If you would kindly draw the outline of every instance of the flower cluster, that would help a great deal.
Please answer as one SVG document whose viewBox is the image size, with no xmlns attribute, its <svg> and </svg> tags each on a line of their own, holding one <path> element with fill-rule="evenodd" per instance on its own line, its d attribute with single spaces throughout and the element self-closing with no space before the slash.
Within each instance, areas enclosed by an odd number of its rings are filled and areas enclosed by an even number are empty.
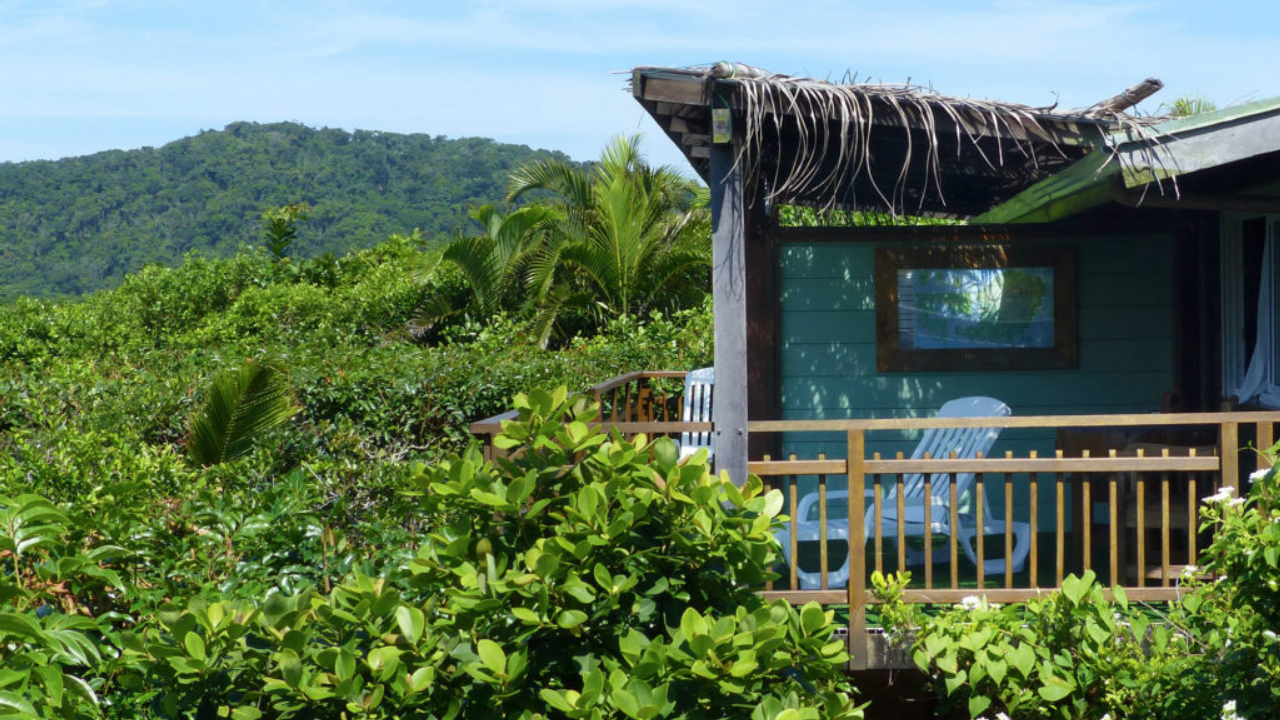
<svg viewBox="0 0 1280 720">
<path fill-rule="evenodd" d="M 1245 718 L 1237 713 L 1237 705 L 1235 700 L 1230 700 L 1223 704 L 1221 720 L 1245 720 Z"/>
<path fill-rule="evenodd" d="M 1203 502 L 1209 504 L 1222 504 L 1226 507 L 1237 507 L 1244 504 L 1245 500 L 1236 496 L 1236 489 L 1231 486 L 1224 486 L 1214 494 L 1203 499 Z"/>
</svg>

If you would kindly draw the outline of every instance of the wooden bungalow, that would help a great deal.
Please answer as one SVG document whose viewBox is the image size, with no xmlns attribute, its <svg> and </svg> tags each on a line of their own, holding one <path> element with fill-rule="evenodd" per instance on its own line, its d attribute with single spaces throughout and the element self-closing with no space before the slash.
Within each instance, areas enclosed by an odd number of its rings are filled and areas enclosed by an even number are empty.
<svg viewBox="0 0 1280 720">
<path fill-rule="evenodd" d="M 714 462 L 737 480 L 751 470 L 787 494 L 791 514 L 807 508 L 780 537 L 790 562 L 769 593 L 792 600 L 847 605 L 854 668 L 882 666 L 889 661 L 865 622 L 870 571 L 913 570 L 910 602 L 956 602 L 970 593 L 1013 602 L 1058 586 L 1065 573 L 1092 569 L 1135 599 L 1172 600 L 1180 575 L 1208 540 L 1195 529 L 1198 500 L 1225 486 L 1239 488 L 1262 460 L 1242 447 L 1272 445 L 1280 404 L 1280 98 L 1181 119 L 1138 118 L 1125 112 L 1156 80 L 1087 109 L 1071 112 L 949 97 L 914 87 L 820 82 L 723 62 L 710 68 L 635 68 L 631 91 L 712 189 L 715 331 Z M 597 387 L 611 420 L 630 430 L 685 430 L 648 388 L 650 374 L 637 372 Z M 785 205 L 966 221 L 962 224 L 779 227 L 777 210 Z M 995 447 L 977 458 L 909 458 L 925 429 L 999 428 Z M 1008 417 L 935 419 L 945 401 L 968 396 L 996 397 L 1013 410 Z M 911 516 L 904 482 L 924 477 L 924 489 L 922 534 L 883 519 Z M 965 561 L 957 535 L 967 516 L 970 527 L 1000 529 L 976 533 L 976 561 Z M 1029 558 L 1017 567 L 1015 527 L 1029 531 Z M 967 503 L 955 493 L 957 478 L 977 476 Z"/>
</svg>

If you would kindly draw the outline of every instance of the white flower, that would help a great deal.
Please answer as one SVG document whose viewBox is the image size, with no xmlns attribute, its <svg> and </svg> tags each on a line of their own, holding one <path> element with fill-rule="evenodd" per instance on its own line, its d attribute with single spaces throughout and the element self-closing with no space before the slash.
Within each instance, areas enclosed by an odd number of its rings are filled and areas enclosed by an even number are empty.
<svg viewBox="0 0 1280 720">
<path fill-rule="evenodd" d="M 1194 579 L 1199 571 L 1198 567 L 1194 565 L 1185 565 L 1181 572 L 1181 579 L 1185 581 L 1189 581 Z"/>
<path fill-rule="evenodd" d="M 1203 502 L 1208 504 L 1223 503 L 1230 502 L 1235 496 L 1235 488 L 1231 486 L 1224 486 L 1218 490 L 1215 494 L 1205 498 L 1203 498 Z"/>
<path fill-rule="evenodd" d="M 1102 718 L 1099 719 L 1101 720 L 1112 720 L 1112 717 L 1110 713 L 1106 713 Z"/>
<path fill-rule="evenodd" d="M 1223 704 L 1221 719 L 1224 720 L 1246 720 L 1236 712 L 1236 700 L 1230 700 Z"/>
<path fill-rule="evenodd" d="M 996 720 L 1011 720 L 1009 716 L 1003 712 L 997 712 L 996 716 Z"/>
<path fill-rule="evenodd" d="M 1263 479 L 1271 472 L 1271 468 L 1264 468 L 1256 471 L 1250 474 L 1249 479 L 1254 482 L 1259 481 Z"/>
<path fill-rule="evenodd" d="M 962 598 L 960 605 L 963 609 L 970 611 L 976 610 L 980 608 L 983 602 L 976 596 L 971 596 L 973 595 Z"/>
</svg>

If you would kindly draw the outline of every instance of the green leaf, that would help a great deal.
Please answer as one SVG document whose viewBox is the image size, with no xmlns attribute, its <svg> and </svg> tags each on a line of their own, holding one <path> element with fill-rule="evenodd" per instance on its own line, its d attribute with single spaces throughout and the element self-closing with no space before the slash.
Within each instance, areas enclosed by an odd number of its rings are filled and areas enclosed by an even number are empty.
<svg viewBox="0 0 1280 720">
<path fill-rule="evenodd" d="M 826 625 L 826 616 L 821 606 L 814 602 L 809 602 L 801 609 L 801 625 L 806 635 L 812 635 Z"/>
<path fill-rule="evenodd" d="M 1057 702 L 1068 696 L 1074 692 L 1076 688 L 1075 684 L 1068 680 L 1055 676 L 1049 676 L 1038 690 L 1039 695 L 1047 702 Z"/>
<path fill-rule="evenodd" d="M 692 639 L 698 636 L 707 634 L 707 625 L 705 620 L 698 612 L 695 608 L 690 607 L 685 610 L 681 620 L 681 627 L 682 633 L 686 641 L 692 641 Z"/>
<path fill-rule="evenodd" d="M 354 654 L 349 650 L 342 648 L 339 651 L 335 661 L 335 674 L 340 681 L 349 679 L 355 675 L 357 660 Z"/>
<path fill-rule="evenodd" d="M 64 689 L 63 673 L 57 665 L 38 668 L 42 679 L 47 701 L 54 707 L 61 707 Z"/>
<path fill-rule="evenodd" d="M 405 606 L 399 606 L 395 612 L 396 621 L 401 633 L 410 644 L 417 644 L 423 634 L 425 627 L 425 617 L 422 611 L 416 608 Z"/>
<path fill-rule="evenodd" d="M 1123 612 L 1128 610 L 1128 603 L 1127 596 L 1122 586 L 1116 585 L 1112 590 L 1114 600 Z"/>
<path fill-rule="evenodd" d="M 997 684 L 1001 684 L 1007 672 L 1008 666 L 1004 660 L 993 660 L 986 662 L 986 669 L 992 680 Z"/>
<path fill-rule="evenodd" d="M 968 707 L 971 718 L 975 718 L 982 714 L 991 704 L 991 699 L 983 696 L 976 695 L 971 697 L 968 702 Z"/>
<path fill-rule="evenodd" d="M 557 691 L 546 688 L 539 690 L 539 696 L 546 702 L 555 709 L 565 713 L 573 713 L 576 709 L 576 702 L 580 696 L 577 692 L 572 690 L 562 691 Z"/>
<path fill-rule="evenodd" d="M 1014 668 L 1018 671 L 1022 679 L 1026 680 L 1030 678 L 1035 666 L 1036 659 L 1035 652 L 1028 643 L 1021 643 L 1010 652 L 1009 658 L 1012 663 Z"/>
<path fill-rule="evenodd" d="M 284 650 L 279 653 L 279 661 L 282 677 L 286 683 L 292 687 L 297 687 L 301 682 L 303 678 L 303 667 L 298 655 L 291 650 Z"/>
<path fill-rule="evenodd" d="M 204 641 L 199 635 L 194 632 L 188 632 L 184 637 L 183 642 L 188 654 L 194 659 L 202 661 L 206 659 L 206 649 Z"/>
<path fill-rule="evenodd" d="M 237 370 L 227 372 L 215 379 L 208 391 L 204 405 L 193 421 L 188 441 L 188 449 L 194 464 L 207 467 L 248 455 L 264 435 L 288 422 L 299 411 L 283 373 L 271 365 L 254 361 Z"/>
<path fill-rule="evenodd" d="M 615 703 L 620 710 L 628 716 L 640 720 L 640 705 L 634 694 L 623 688 L 615 688 L 612 694 Z"/>
<path fill-rule="evenodd" d="M 1089 589 L 1087 585 L 1074 575 L 1068 575 L 1062 582 L 1062 593 L 1074 605 L 1078 606 L 1085 593 Z"/>
<path fill-rule="evenodd" d="M 39 718 L 40 714 L 36 710 L 33 705 L 18 694 L 6 691 L 0 691 L 0 710 L 6 709 L 15 713 L 33 718 Z"/>
<path fill-rule="evenodd" d="M 563 610 L 556 616 L 556 624 L 563 629 L 571 629 L 580 625 L 588 619 L 588 615 L 584 612 L 577 610 Z"/>
<path fill-rule="evenodd" d="M 537 613 L 530 609 L 525 607 L 515 607 L 511 609 L 512 615 L 526 624 L 537 625 L 541 625 L 541 619 Z"/>
<path fill-rule="evenodd" d="M 496 675 L 504 673 L 506 668 L 506 655 L 500 646 L 496 643 L 487 639 L 483 639 L 478 642 L 477 649 L 478 654 L 482 662 L 492 673 Z"/>
<path fill-rule="evenodd" d="M 770 491 L 766 494 L 764 507 L 761 514 L 767 517 L 776 517 L 781 510 L 784 504 L 784 498 L 780 490 L 775 489 Z"/>
<path fill-rule="evenodd" d="M 27 616 L 13 613 L 0 613 L 0 633 L 6 633 L 19 636 L 38 641 L 43 639 L 43 633 L 39 625 L 33 620 Z"/>
</svg>

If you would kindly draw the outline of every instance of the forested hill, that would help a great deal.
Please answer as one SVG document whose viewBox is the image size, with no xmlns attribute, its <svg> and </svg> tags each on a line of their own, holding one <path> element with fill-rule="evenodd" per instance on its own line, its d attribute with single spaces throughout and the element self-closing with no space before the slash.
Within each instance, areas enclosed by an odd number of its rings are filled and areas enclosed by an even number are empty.
<svg viewBox="0 0 1280 720">
<path fill-rule="evenodd" d="M 174 264 L 189 250 L 226 257 L 242 243 L 260 242 L 259 216 L 265 209 L 304 201 L 314 207 L 308 220 L 302 222 L 292 252 L 304 257 L 374 245 L 393 233 L 410 233 L 417 227 L 429 238 L 445 239 L 467 224 L 467 207 L 502 199 L 510 170 L 533 159 L 563 155 L 478 138 L 452 139 L 427 135 L 316 129 L 293 123 L 265 124 L 241 122 L 154 148 L 107 152 L 63 160 L 0 164 L 0 297 L 79 295 L 116 284 L 126 274 L 150 263 Z"/>
</svg>

